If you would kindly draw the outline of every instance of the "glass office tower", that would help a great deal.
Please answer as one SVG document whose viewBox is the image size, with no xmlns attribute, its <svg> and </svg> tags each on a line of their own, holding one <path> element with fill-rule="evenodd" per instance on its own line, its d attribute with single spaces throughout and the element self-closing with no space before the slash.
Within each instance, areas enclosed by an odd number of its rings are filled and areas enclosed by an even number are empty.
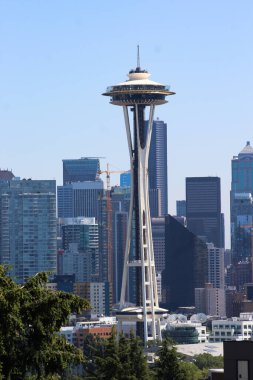
<svg viewBox="0 0 253 380">
<path fill-rule="evenodd" d="M 0 181 L 0 263 L 10 265 L 10 273 L 18 283 L 24 283 L 28 277 L 32 276 L 41 271 L 48 271 L 52 272 L 56 271 L 56 184 L 54 180 L 18 180 L 14 179 L 9 181 Z"/>
<path fill-rule="evenodd" d="M 220 177 L 188 177 L 186 180 L 186 209 L 187 225 L 190 231 L 201 238 L 205 241 L 214 243 L 215 247 L 224 248 L 223 243 L 224 237 L 221 209 L 221 198 Z"/>
<path fill-rule="evenodd" d="M 242 151 L 238 155 L 233 157 L 231 164 L 232 168 L 231 195 L 231 242 L 233 261 L 235 262 L 251 260 L 252 254 L 252 239 L 253 217 L 253 149 L 248 141 Z"/>
<path fill-rule="evenodd" d="M 168 195 L 167 172 L 167 124 L 157 118 L 157 119 L 153 121 L 153 126 L 151 140 L 149 159 L 149 186 L 150 190 L 159 189 L 160 194 L 160 198 L 161 208 L 158 213 L 152 212 L 152 204 L 150 204 L 151 211 L 151 215 L 155 217 L 162 216 L 166 215 L 168 211 Z M 146 128 L 149 122 L 146 121 Z"/>
<path fill-rule="evenodd" d="M 97 180 L 99 177 L 100 163 L 98 158 L 83 157 L 79 159 L 63 159 L 63 185 L 74 182 L 93 181 Z"/>
</svg>

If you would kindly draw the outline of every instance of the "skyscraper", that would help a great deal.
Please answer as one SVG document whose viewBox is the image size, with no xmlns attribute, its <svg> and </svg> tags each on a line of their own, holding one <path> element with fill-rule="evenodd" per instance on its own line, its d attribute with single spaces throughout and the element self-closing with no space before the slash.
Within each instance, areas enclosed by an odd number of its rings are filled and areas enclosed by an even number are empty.
<svg viewBox="0 0 253 380">
<path fill-rule="evenodd" d="M 0 181 L 9 181 L 13 179 L 14 177 L 14 173 L 13 175 L 12 171 L 0 169 Z"/>
<path fill-rule="evenodd" d="M 232 171 L 231 194 L 230 201 L 231 199 L 231 245 L 233 262 L 236 263 L 242 261 L 251 261 L 252 253 L 252 238 L 253 216 L 253 149 L 248 141 L 246 145 L 238 155 L 233 157 L 231 164 L 232 164 Z"/>
<path fill-rule="evenodd" d="M 160 214 L 152 212 L 152 203 L 150 206 L 152 216 L 157 217 L 166 215 L 168 211 L 168 200 L 167 167 L 167 124 L 157 118 L 157 120 L 153 121 L 153 126 L 151 139 L 149 159 L 149 186 L 150 190 L 160 189 L 160 199 L 161 205 Z M 146 128 L 148 124 L 148 121 L 146 121 Z"/>
<path fill-rule="evenodd" d="M 116 211 L 113 216 L 114 216 L 114 221 L 113 225 L 114 225 L 113 231 L 114 235 L 113 254 L 113 262 L 114 282 L 113 280 L 114 286 L 114 300 L 116 304 L 120 301 L 120 297 L 122 281 L 124 262 L 124 258 L 127 234 L 128 213 L 123 211 Z"/>
<path fill-rule="evenodd" d="M 161 189 L 157 188 L 155 189 L 149 189 L 149 200 L 150 210 L 150 214 L 152 218 L 156 217 L 160 217 L 162 215 L 161 206 Z"/>
<path fill-rule="evenodd" d="M 103 187 L 103 181 L 99 180 L 95 181 L 76 182 L 57 187 L 58 201 L 58 217 L 62 218 L 75 217 L 95 217 L 97 221 L 98 219 L 99 208 L 98 203 L 98 199 L 102 197 L 104 192 Z"/>
<path fill-rule="evenodd" d="M 107 190 L 104 196 L 100 197 L 98 202 L 99 208 L 98 222 L 99 226 L 99 248 L 100 256 L 99 260 L 100 266 L 100 273 L 99 277 L 101 282 L 109 282 L 112 291 L 113 279 L 113 248 L 112 243 L 113 245 L 112 238 L 112 206 L 111 201 L 110 192 L 111 191 Z"/>
<path fill-rule="evenodd" d="M 62 231 L 62 245 L 64 252 L 60 255 L 62 262 L 60 266 L 62 269 L 62 273 L 57 274 L 70 275 L 75 274 L 75 279 L 77 282 L 92 281 L 99 281 L 99 252 L 98 229 L 98 225 L 95 221 L 95 218 L 80 218 L 65 218 L 60 220 Z"/>
<path fill-rule="evenodd" d="M 85 157 L 78 159 L 63 159 L 63 185 L 68 184 L 73 182 L 94 181 L 98 179 L 99 177 L 100 163 L 98 158 L 92 158 Z"/>
<path fill-rule="evenodd" d="M 120 187 L 130 187 L 131 185 L 131 172 L 129 171 L 130 172 L 121 173 L 120 176 Z"/>
<path fill-rule="evenodd" d="M 176 215 L 179 217 L 185 217 L 186 215 L 186 201 L 184 200 L 177 200 L 176 203 Z"/>
<path fill-rule="evenodd" d="M 41 271 L 48 271 L 52 272 L 56 271 L 56 193 L 55 189 L 56 185 L 55 181 L 51 180 L 21 180 L 13 179 L 9 181 L 0 181 L 0 260 L 1 264 L 7 264 L 11 267 L 10 272 L 17 282 L 23 284 L 29 276 L 30 277 Z"/>
<path fill-rule="evenodd" d="M 212 284 L 214 288 L 219 288 L 224 289 L 225 282 L 224 278 L 225 274 L 224 269 L 224 249 L 222 248 L 216 248 L 213 243 L 207 243 L 208 253 L 208 283 Z"/>
<path fill-rule="evenodd" d="M 116 186 L 111 189 L 112 216 L 112 220 L 113 258 L 113 302 L 117 304 L 120 300 L 121 287 L 124 262 L 124 257 L 126 245 L 127 231 L 128 216 L 129 212 L 130 194 L 130 187 L 126 186 L 120 187 Z"/>
<path fill-rule="evenodd" d="M 207 242 L 212 242 L 217 248 L 224 248 L 223 243 L 222 218 L 221 211 L 221 202 L 220 177 L 190 177 L 186 179 L 186 213 L 188 229 Z"/>
<path fill-rule="evenodd" d="M 148 79 L 150 75 L 146 70 L 141 70 L 138 58 L 137 68 L 129 72 L 127 81 L 107 88 L 107 90 L 103 95 L 110 96 L 110 103 L 123 107 L 131 165 L 132 182 L 131 193 L 126 250 L 124 261 L 124 265 L 120 306 L 120 310 L 117 314 L 120 326 L 122 321 L 131 319 L 137 323 L 137 335 L 141 336 L 145 344 L 151 339 L 161 339 L 160 321 L 161 315 L 166 311 L 159 308 L 157 290 L 151 227 L 149 203 L 148 182 L 148 168 L 149 152 L 155 106 L 166 103 L 165 97 L 174 94 L 168 87 Z M 136 306 L 131 308 L 126 307 L 127 278 L 129 271 L 129 267 L 134 267 L 136 271 Z M 128 110 L 129 106 L 133 112 L 133 127 L 131 132 Z M 130 260 L 130 249 L 131 241 L 133 242 L 135 254 L 134 260 Z M 145 127 L 145 109 L 149 109 L 149 118 L 148 127 Z"/>
<path fill-rule="evenodd" d="M 165 217 L 160 217 L 158 218 L 153 218 L 151 219 L 152 227 L 152 232 L 153 244 L 156 269 L 157 272 L 162 272 L 165 268 Z"/>
<path fill-rule="evenodd" d="M 170 215 L 166 215 L 165 220 L 165 268 L 162 274 L 162 278 L 163 300 L 166 306 L 171 310 L 175 310 L 181 306 L 193 306 L 195 301 L 194 294 L 196 288 L 203 288 L 208 278 L 208 262 L 207 247 L 205 243 Z"/>
</svg>

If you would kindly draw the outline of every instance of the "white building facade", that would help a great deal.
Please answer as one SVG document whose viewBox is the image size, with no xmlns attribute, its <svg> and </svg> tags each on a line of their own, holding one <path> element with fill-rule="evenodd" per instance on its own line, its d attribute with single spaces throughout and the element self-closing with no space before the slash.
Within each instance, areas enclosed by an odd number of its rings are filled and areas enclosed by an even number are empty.
<svg viewBox="0 0 253 380">
<path fill-rule="evenodd" d="M 221 342 L 229 340 L 234 340 L 238 341 L 247 340 L 252 340 L 253 318 L 253 313 L 241 313 L 239 318 L 235 317 L 231 319 L 227 320 L 218 320 L 212 321 L 212 331 L 209 336 L 209 342 Z"/>
</svg>

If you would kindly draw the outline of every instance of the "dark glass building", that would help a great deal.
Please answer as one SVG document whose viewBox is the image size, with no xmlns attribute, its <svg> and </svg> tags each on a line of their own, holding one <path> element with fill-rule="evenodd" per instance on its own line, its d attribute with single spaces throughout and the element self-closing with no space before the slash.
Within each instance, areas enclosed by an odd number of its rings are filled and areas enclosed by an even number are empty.
<svg viewBox="0 0 253 380">
<path fill-rule="evenodd" d="M 186 217 L 186 201 L 184 200 L 177 200 L 176 203 L 176 215 L 179 217 Z"/>
<path fill-rule="evenodd" d="M 185 324 L 183 325 L 172 325 L 170 329 L 166 331 L 166 337 L 168 337 L 178 344 L 197 344 L 198 342 L 198 338 L 199 334 L 194 325 L 189 325 Z"/>
<path fill-rule="evenodd" d="M 150 210 L 150 214 L 151 218 L 161 216 L 161 189 L 150 189 L 149 192 L 149 198 Z"/>
<path fill-rule="evenodd" d="M 161 217 L 157 218 L 152 218 L 151 221 L 152 231 L 153 245 L 155 262 L 156 272 L 161 272 L 164 270 L 165 266 L 165 219 L 164 217 Z"/>
<path fill-rule="evenodd" d="M 78 159 L 63 159 L 63 185 L 68 184 L 73 182 L 94 181 L 98 179 L 99 177 L 100 163 L 98 158 L 89 158 L 86 157 Z"/>
<path fill-rule="evenodd" d="M 162 121 L 158 119 L 153 122 L 153 127 L 151 141 L 149 159 L 149 184 L 150 190 L 160 189 L 160 201 L 161 205 L 159 210 L 160 214 L 155 213 L 152 209 L 152 204 L 150 204 L 151 214 L 154 217 L 163 216 L 167 214 L 168 210 L 168 196 L 167 173 L 167 124 Z M 148 123 L 146 120 L 146 126 Z"/>
<path fill-rule="evenodd" d="M 208 278 L 208 258 L 207 247 L 205 243 L 170 215 L 165 215 L 165 268 L 162 274 L 162 284 L 163 300 L 166 306 L 170 310 L 175 310 L 179 307 L 186 306 L 193 306 L 195 302 L 194 295 L 194 288 L 203 288 Z"/>
<path fill-rule="evenodd" d="M 224 226 L 221 211 L 221 198 L 220 177 L 188 177 L 186 180 L 186 213 L 188 229 L 207 242 L 212 242 L 217 248 L 224 248 L 223 244 L 224 242 L 224 231 L 221 230 Z"/>
</svg>

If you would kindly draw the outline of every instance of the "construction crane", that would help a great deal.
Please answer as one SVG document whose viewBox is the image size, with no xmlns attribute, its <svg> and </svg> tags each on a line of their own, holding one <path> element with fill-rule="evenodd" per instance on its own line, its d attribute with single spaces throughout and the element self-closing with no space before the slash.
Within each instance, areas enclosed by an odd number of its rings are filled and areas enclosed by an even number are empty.
<svg viewBox="0 0 253 380">
<path fill-rule="evenodd" d="M 106 225 L 103 225 L 103 228 L 106 233 L 106 236 L 103 240 L 103 244 L 107 252 L 107 280 L 110 285 L 110 294 L 114 293 L 113 292 L 113 254 L 112 231 L 112 207 L 110 191 L 110 174 L 125 173 L 129 171 L 117 170 L 109 170 L 109 164 L 108 162 L 106 170 L 100 170 L 96 173 L 101 174 L 106 174 L 106 189 L 105 193 L 103 197 L 106 203 Z"/>
<path fill-rule="evenodd" d="M 129 170 L 125 171 L 121 170 L 109 170 L 109 163 L 107 163 L 107 169 L 102 171 L 103 170 L 99 170 L 98 173 L 99 174 L 106 174 L 106 189 L 109 190 L 110 190 L 110 175 L 112 174 L 114 174 L 121 173 L 119 174 L 131 172 Z"/>
</svg>

